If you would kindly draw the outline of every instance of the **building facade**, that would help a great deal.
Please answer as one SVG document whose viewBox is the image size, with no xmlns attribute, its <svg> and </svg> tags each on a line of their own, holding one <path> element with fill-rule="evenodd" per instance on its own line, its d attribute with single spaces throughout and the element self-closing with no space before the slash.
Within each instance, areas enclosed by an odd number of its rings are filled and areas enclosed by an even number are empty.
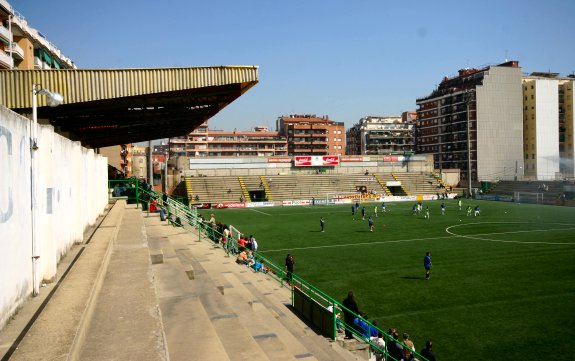
<svg viewBox="0 0 575 361">
<path fill-rule="evenodd" d="M 405 117 L 395 116 L 369 116 L 361 118 L 357 124 L 356 124 L 346 132 L 346 154 L 351 155 L 369 155 L 410 154 L 414 152 L 414 121 L 406 115 Z"/>
<path fill-rule="evenodd" d="M 25 18 L 12 8 L 12 7 L 6 0 L 0 0 L 0 43 L 4 43 L 0 50 L 0 69 L 17 69 L 22 70 L 45 69 L 75 69 L 76 67 L 70 59 L 63 55 L 61 51 L 50 42 L 46 38 L 41 32 L 29 26 Z"/>
<path fill-rule="evenodd" d="M 345 127 L 343 122 L 336 122 L 328 118 L 328 116 L 320 117 L 308 114 L 306 115 L 292 115 L 279 117 L 277 121 L 277 129 L 280 134 L 287 137 L 288 152 L 287 156 L 314 155 L 345 155 Z"/>
<path fill-rule="evenodd" d="M 445 77 L 438 87 L 428 96 L 417 99 L 416 153 L 433 154 L 435 170 L 446 169 L 460 169 L 461 180 L 470 181 L 512 179 L 522 175 L 523 163 L 523 155 L 522 72 L 517 61 L 510 61 L 505 63 L 478 69 L 461 69 L 456 77 Z"/>
<path fill-rule="evenodd" d="M 565 77 L 560 77 L 558 73 L 551 73 L 535 72 L 523 78 L 524 126 L 524 149 L 525 175 L 531 179 L 546 180 L 562 179 L 566 177 L 574 178 L 574 145 L 573 136 L 574 132 L 573 121 L 573 87 L 575 80 L 575 76 Z"/>
<path fill-rule="evenodd" d="M 198 128 L 184 137 L 170 138 L 169 143 L 172 156 L 202 157 L 211 156 L 221 157 L 258 156 L 287 156 L 287 138 L 277 132 L 269 131 L 267 127 L 255 127 L 253 131 L 237 131 L 209 130 L 207 122 Z"/>
</svg>

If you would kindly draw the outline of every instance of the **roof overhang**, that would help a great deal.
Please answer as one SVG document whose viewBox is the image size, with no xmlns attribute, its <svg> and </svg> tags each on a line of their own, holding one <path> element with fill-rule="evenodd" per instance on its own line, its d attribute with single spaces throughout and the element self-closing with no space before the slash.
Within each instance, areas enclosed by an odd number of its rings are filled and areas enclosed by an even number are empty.
<svg viewBox="0 0 575 361">
<path fill-rule="evenodd" d="M 187 135 L 244 93 L 258 82 L 258 66 L 220 66 L 215 67 L 102 70 L 16 70 L 0 71 L 0 100 L 2 104 L 18 113 L 30 116 L 32 112 L 32 88 L 34 84 L 64 96 L 64 102 L 58 107 L 48 107 L 43 96 L 38 96 L 38 122 L 52 124 L 58 133 L 87 147 L 97 148 L 163 138 Z"/>
</svg>

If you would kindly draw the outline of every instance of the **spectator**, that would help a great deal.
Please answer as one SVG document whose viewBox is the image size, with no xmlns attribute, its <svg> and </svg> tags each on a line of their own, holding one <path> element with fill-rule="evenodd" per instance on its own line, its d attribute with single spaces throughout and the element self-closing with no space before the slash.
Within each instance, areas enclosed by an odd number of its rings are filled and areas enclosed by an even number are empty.
<svg viewBox="0 0 575 361">
<path fill-rule="evenodd" d="M 359 313 L 358 305 L 355 299 L 353 291 L 349 291 L 347 298 L 343 300 L 342 305 L 344 306 L 343 313 L 344 311 L 345 333 L 345 338 L 349 339 L 353 338 L 350 328 L 353 327 L 355 315 Z"/>
<path fill-rule="evenodd" d="M 252 245 L 252 251 L 257 252 L 258 248 L 258 244 L 255 238 L 255 237 L 252 236 L 254 235 L 250 236 Z"/>
<path fill-rule="evenodd" d="M 370 338 L 369 329 L 369 327 L 367 323 L 364 318 L 363 313 L 360 312 L 358 316 L 354 318 L 353 323 L 354 329 L 362 335 L 366 340 Z"/>
<path fill-rule="evenodd" d="M 292 284 L 293 278 L 294 265 L 295 265 L 294 257 L 290 254 L 288 254 L 285 261 L 285 266 L 287 273 L 287 280 L 290 285 Z"/>
<path fill-rule="evenodd" d="M 413 360 L 414 356 L 413 351 L 415 351 L 415 347 L 413 342 L 409 339 L 409 334 L 404 332 L 403 337 L 403 342 L 406 347 L 403 348 L 403 360 L 405 361 L 409 361 Z"/>
<path fill-rule="evenodd" d="M 377 336 L 371 338 L 372 345 L 376 347 L 372 347 L 373 352 L 375 356 L 375 360 L 378 361 L 384 361 L 385 359 L 385 342 L 383 338 L 383 333 L 378 331 Z"/>
<path fill-rule="evenodd" d="M 388 332 L 390 336 L 391 334 L 392 339 L 388 344 L 388 353 L 393 359 L 398 361 L 402 359 L 403 357 L 403 346 L 399 343 L 398 338 L 398 333 L 396 329 L 394 328 L 390 328 Z"/>
<path fill-rule="evenodd" d="M 436 358 L 434 352 L 432 351 L 432 347 L 433 345 L 431 340 L 427 340 L 429 341 L 426 341 L 426 346 L 425 348 L 421 350 L 420 354 L 421 356 L 426 358 L 429 361 L 436 361 Z"/>
</svg>

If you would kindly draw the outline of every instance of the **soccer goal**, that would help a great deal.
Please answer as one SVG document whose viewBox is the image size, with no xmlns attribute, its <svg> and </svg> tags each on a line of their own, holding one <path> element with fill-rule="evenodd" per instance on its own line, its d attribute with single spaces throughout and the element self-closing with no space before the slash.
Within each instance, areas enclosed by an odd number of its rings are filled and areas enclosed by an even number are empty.
<svg viewBox="0 0 575 361">
<path fill-rule="evenodd" d="M 544 197 L 543 193 L 521 192 L 514 192 L 514 201 L 518 203 L 540 204 L 543 204 Z"/>
</svg>

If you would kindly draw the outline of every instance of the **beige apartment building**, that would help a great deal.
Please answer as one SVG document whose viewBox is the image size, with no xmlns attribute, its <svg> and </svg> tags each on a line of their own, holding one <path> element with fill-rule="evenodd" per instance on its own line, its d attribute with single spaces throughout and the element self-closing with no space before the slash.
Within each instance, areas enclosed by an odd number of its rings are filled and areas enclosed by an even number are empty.
<svg viewBox="0 0 575 361">
<path fill-rule="evenodd" d="M 76 69 L 74 63 L 49 41 L 47 40 L 46 36 L 39 31 L 29 26 L 25 18 L 21 15 L 5 0 L 0 0 L 0 44 L 4 44 L 0 48 L 0 69 L 16 69 L 21 70 L 44 69 Z"/>
</svg>

